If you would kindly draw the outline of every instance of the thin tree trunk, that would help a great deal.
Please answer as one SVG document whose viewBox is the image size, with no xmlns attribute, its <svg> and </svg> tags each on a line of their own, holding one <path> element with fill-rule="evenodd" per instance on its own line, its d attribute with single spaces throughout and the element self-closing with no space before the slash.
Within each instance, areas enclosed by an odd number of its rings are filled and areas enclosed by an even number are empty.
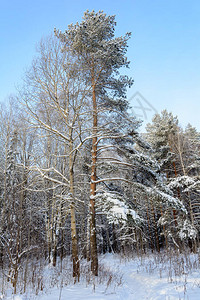
<svg viewBox="0 0 200 300">
<path fill-rule="evenodd" d="M 155 231 L 155 236 L 156 248 L 159 253 L 160 251 L 160 247 L 159 242 L 158 231 L 157 224 L 156 220 L 155 213 L 153 205 L 153 202 L 151 198 L 150 202 L 151 204 L 151 208 L 154 225 Z"/>
<path fill-rule="evenodd" d="M 98 259 L 97 248 L 96 235 L 95 214 L 95 206 L 96 186 L 96 173 L 97 153 L 97 106 L 96 99 L 95 86 L 93 82 L 92 90 L 93 110 L 93 126 L 92 147 L 92 160 L 91 177 L 91 181 L 90 192 L 91 190 L 90 199 L 90 237 L 91 257 L 91 269 L 92 273 L 96 276 L 98 276 Z"/>
<path fill-rule="evenodd" d="M 148 226 L 149 240 L 148 238 L 150 246 L 153 253 L 154 248 L 152 234 L 150 220 L 149 216 L 149 212 L 148 205 L 149 205 L 148 203 L 148 199 L 149 198 L 145 197 L 146 201 L 146 208 L 147 222 Z"/>
<path fill-rule="evenodd" d="M 87 225 L 86 240 L 86 254 L 87 260 L 89 263 L 90 259 L 90 215 L 88 215 L 87 218 Z"/>
<path fill-rule="evenodd" d="M 163 229 L 164 233 L 165 243 L 167 251 L 168 253 L 168 242 L 166 230 L 165 225 L 163 225 Z M 161 218 L 163 215 L 162 206 L 160 206 Z"/>
<path fill-rule="evenodd" d="M 75 283 L 77 279 L 79 282 L 80 274 L 80 267 L 78 255 L 78 243 L 77 238 L 76 221 L 75 212 L 74 193 L 74 181 L 73 162 L 73 158 L 72 153 L 73 147 L 72 142 L 73 144 L 72 137 L 71 135 L 70 147 L 69 164 L 69 173 L 70 184 L 71 202 L 70 206 L 71 222 L 71 232 L 72 246 L 72 250 L 73 270 L 73 276 L 75 281 Z"/>
</svg>

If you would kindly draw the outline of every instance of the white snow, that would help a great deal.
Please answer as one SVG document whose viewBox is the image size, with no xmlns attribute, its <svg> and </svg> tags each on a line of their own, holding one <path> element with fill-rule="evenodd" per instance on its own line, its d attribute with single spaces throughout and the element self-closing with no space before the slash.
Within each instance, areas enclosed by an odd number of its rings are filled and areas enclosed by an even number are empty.
<svg viewBox="0 0 200 300">
<path fill-rule="evenodd" d="M 13 296 L 7 292 L 7 296 L 0 296 L 0 299 L 13 300 L 64 300 L 68 299 L 77 300 L 161 300 L 196 300 L 200 299 L 200 275 L 199 270 L 198 255 L 178 256 L 169 256 L 165 253 L 137 258 L 125 259 L 117 255 L 109 254 L 100 257 L 99 262 L 101 268 L 100 279 L 88 282 L 82 279 L 78 284 L 69 283 L 65 286 L 65 278 L 63 278 L 63 282 L 51 288 L 46 288 L 37 295 L 31 294 L 31 290 L 25 295 L 19 295 Z M 53 269 L 49 268 L 49 272 Z"/>
<path fill-rule="evenodd" d="M 117 194 L 113 194 L 108 192 L 103 192 L 105 193 L 99 194 L 96 196 L 98 203 L 99 208 L 100 206 L 100 211 L 104 212 L 108 220 L 108 222 L 116 224 L 123 223 L 127 222 L 128 215 L 130 215 L 135 222 L 141 222 L 142 220 L 138 214 L 133 209 L 129 208 L 125 201 L 121 196 Z"/>
<path fill-rule="evenodd" d="M 181 228 L 179 232 L 179 236 L 181 239 L 182 240 L 187 239 L 185 238 L 195 239 L 197 235 L 197 231 L 193 225 L 186 219 L 187 220 L 184 220 L 183 226 Z"/>
</svg>

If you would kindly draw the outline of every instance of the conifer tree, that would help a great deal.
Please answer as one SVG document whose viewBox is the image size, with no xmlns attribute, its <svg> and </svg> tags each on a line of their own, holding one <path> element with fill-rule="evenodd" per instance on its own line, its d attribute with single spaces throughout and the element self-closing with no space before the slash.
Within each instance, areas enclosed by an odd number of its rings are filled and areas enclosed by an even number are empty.
<svg viewBox="0 0 200 300">
<path fill-rule="evenodd" d="M 69 25 L 67 30 L 63 33 L 57 31 L 56 34 L 63 42 L 66 48 L 79 57 L 79 63 L 80 63 L 85 76 L 85 85 L 90 87 L 90 91 L 92 110 L 92 151 L 91 155 L 92 159 L 91 171 L 90 200 L 90 212 L 91 216 L 90 227 L 91 268 L 94 275 L 98 275 L 98 264 L 95 219 L 95 200 L 96 192 L 97 168 L 98 138 L 101 134 L 98 127 L 99 114 L 100 108 L 104 107 L 108 111 L 114 107 L 114 109 L 122 109 L 127 108 L 127 101 L 122 102 L 120 98 L 125 96 L 126 87 L 131 85 L 133 81 L 126 76 L 120 76 L 119 71 L 121 67 L 128 67 L 129 63 L 126 58 L 127 42 L 130 37 L 130 33 L 128 33 L 124 36 L 115 38 L 114 34 L 116 25 L 115 16 L 107 16 L 101 11 L 95 13 L 93 10 L 92 12 L 86 11 L 84 14 L 83 21 L 74 25 L 73 24 Z"/>
<path fill-rule="evenodd" d="M 175 236 L 178 239 L 190 239 L 195 240 L 196 236 L 196 230 L 194 227 L 194 218 L 192 210 L 190 195 L 186 193 L 187 187 L 194 186 L 194 182 L 191 177 L 189 171 L 190 170 L 197 171 L 192 163 L 194 159 L 192 152 L 189 148 L 189 139 L 180 126 L 177 117 L 175 117 L 165 109 L 160 115 L 156 114 L 153 119 L 151 124 L 147 124 L 147 130 L 146 139 L 151 143 L 154 150 L 154 157 L 157 159 L 161 166 L 161 172 L 167 177 L 168 187 L 173 191 L 174 195 L 179 198 L 187 210 L 191 220 L 187 220 L 185 215 L 179 214 L 181 212 L 173 208 L 173 221 L 169 227 L 168 225 L 168 231 L 174 242 L 178 247 L 178 245 L 175 241 Z M 161 218 L 161 223 L 166 225 L 165 221 L 167 218 L 170 225 L 171 211 L 166 211 Z M 183 234 L 184 230 L 188 232 Z M 191 133 L 195 131 L 191 129 Z M 183 229 L 187 227 L 187 230 Z"/>
</svg>

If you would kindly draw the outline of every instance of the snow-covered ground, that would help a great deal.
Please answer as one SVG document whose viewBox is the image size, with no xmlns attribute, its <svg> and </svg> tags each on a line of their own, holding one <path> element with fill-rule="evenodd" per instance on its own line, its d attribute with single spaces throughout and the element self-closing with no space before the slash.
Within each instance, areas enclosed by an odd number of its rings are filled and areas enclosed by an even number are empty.
<svg viewBox="0 0 200 300">
<path fill-rule="evenodd" d="M 65 274 L 62 276 L 52 277 L 53 268 L 49 266 L 45 269 L 44 274 L 46 282 L 52 281 L 45 285 L 42 291 L 37 295 L 30 290 L 26 295 L 19 295 L 13 296 L 8 289 L 5 296 L 1 295 L 0 299 L 15 300 L 80 300 L 132 300 L 180 300 L 184 299 L 188 300 L 196 300 L 200 299 L 200 277 L 199 260 L 198 255 L 178 256 L 169 256 L 165 253 L 158 255 L 152 255 L 126 259 L 116 255 L 108 254 L 100 257 L 99 261 L 100 269 L 98 281 L 95 282 L 86 271 L 85 276 L 81 278 L 80 283 L 74 285 L 68 281 Z M 87 264 L 82 263 L 82 270 L 88 268 Z"/>
</svg>

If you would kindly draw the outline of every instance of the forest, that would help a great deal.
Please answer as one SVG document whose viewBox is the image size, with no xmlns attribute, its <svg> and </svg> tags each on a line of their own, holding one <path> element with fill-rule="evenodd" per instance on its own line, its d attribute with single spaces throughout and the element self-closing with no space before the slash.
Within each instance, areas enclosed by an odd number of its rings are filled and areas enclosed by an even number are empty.
<svg viewBox="0 0 200 300">
<path fill-rule="evenodd" d="M 130 113 L 130 104 L 126 97 L 127 89 L 134 84 L 133 79 L 124 74 L 130 63 L 126 55 L 131 32 L 119 37 L 115 37 L 116 17 L 107 15 L 103 12 L 85 11 L 82 22 L 69 25 L 65 32 L 55 29 L 51 36 L 42 39 L 37 48 L 37 55 L 23 77 L 23 84 L 15 94 L 11 96 L 7 105 L 1 105 L 0 140 L 0 272 L 0 281 L 11 282 L 14 295 L 21 289 L 25 292 L 31 281 L 36 282 L 35 267 L 51 263 L 54 268 L 59 264 L 62 273 L 62 261 L 67 257 L 71 257 L 72 265 L 68 275 L 77 284 L 82 276 L 81 261 L 86 260 L 91 268 L 87 272 L 96 278 L 99 274 L 99 255 L 107 253 L 117 253 L 126 256 L 133 254 L 140 255 L 173 251 L 177 253 L 199 253 L 200 217 L 200 134 L 195 127 L 189 124 L 184 128 L 180 125 L 177 117 L 163 107 L 163 111 L 153 117 L 152 122 L 147 125 L 145 133 L 138 132 L 142 122 Z M 37 279 L 36 289 L 43 290 L 42 283 Z"/>
</svg>

